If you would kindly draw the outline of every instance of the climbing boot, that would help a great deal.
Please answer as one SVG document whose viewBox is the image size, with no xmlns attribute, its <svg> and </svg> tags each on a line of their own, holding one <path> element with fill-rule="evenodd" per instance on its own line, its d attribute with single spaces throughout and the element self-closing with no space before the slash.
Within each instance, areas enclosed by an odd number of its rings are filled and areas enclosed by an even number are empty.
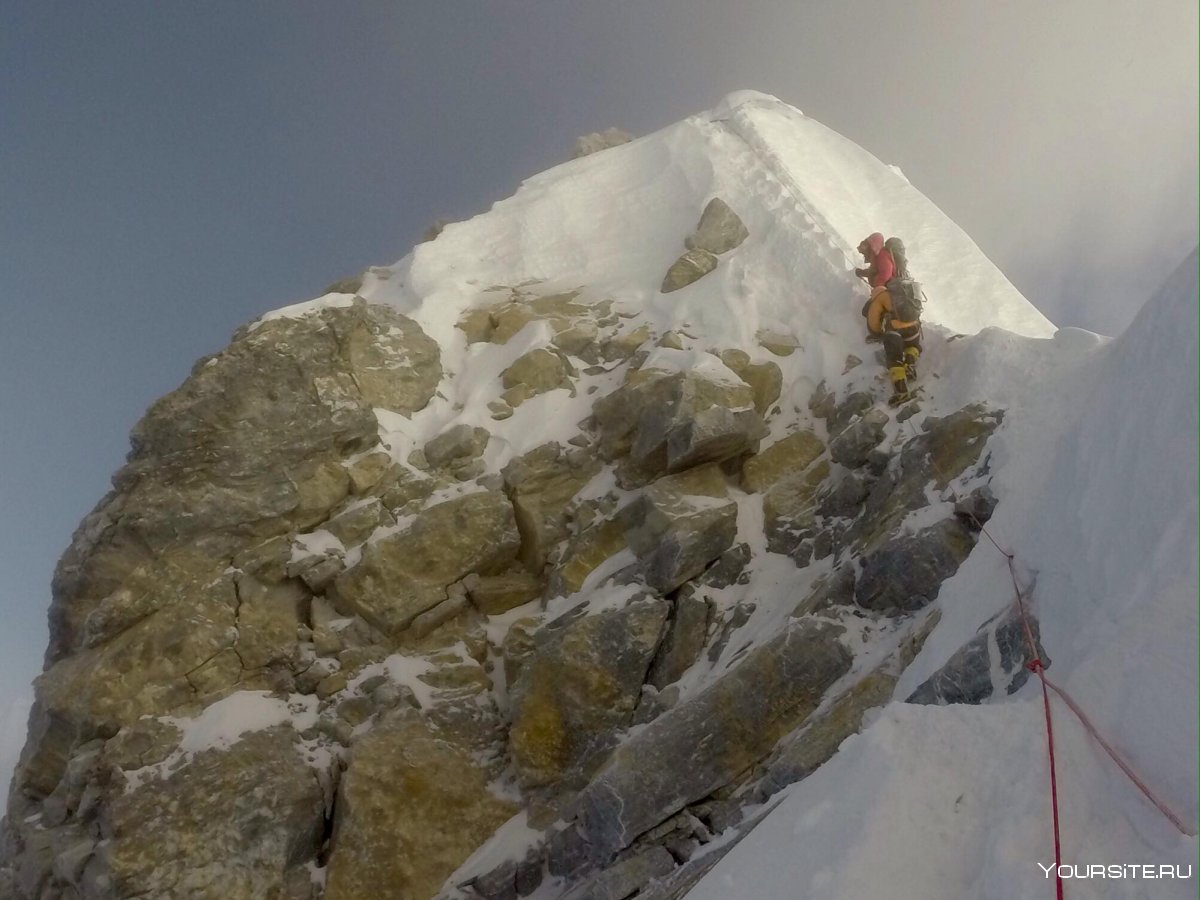
<svg viewBox="0 0 1200 900">
<path fill-rule="evenodd" d="M 904 356 L 904 360 L 907 380 L 911 381 L 917 378 L 916 364 L 921 354 L 920 348 L 913 346 L 905 347 Z"/>
<path fill-rule="evenodd" d="M 907 365 L 897 365 L 890 368 L 889 373 L 893 386 L 893 394 L 889 401 L 893 405 L 904 402 L 911 397 L 908 381 Z"/>
</svg>

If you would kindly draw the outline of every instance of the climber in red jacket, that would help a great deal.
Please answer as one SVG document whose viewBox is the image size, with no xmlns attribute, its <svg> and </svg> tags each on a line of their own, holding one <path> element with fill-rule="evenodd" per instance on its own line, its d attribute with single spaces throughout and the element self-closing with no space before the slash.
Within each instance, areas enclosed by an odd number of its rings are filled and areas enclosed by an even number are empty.
<svg viewBox="0 0 1200 900">
<path fill-rule="evenodd" d="M 896 274 L 896 265 L 891 253 L 885 246 L 885 239 L 881 233 L 876 232 L 870 235 L 859 244 L 858 250 L 868 264 L 868 267 L 855 269 L 856 276 L 866 279 L 873 289 L 885 286 Z"/>
</svg>

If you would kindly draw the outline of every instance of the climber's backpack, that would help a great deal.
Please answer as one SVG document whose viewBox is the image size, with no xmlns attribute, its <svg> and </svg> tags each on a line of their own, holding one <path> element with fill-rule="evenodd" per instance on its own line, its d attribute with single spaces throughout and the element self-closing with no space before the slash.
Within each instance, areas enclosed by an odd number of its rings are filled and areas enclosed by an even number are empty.
<svg viewBox="0 0 1200 900">
<path fill-rule="evenodd" d="M 894 317 L 899 321 L 910 322 L 919 320 L 922 312 L 922 292 L 920 284 L 912 279 L 909 275 L 905 248 L 903 242 L 897 237 L 891 237 L 885 243 L 885 247 L 890 253 L 896 266 L 896 275 L 888 282 L 886 286 L 892 301 Z"/>
<path fill-rule="evenodd" d="M 896 271 L 895 273 L 896 277 L 904 279 L 909 278 L 905 248 L 903 243 L 899 237 L 892 237 L 887 239 L 884 245 L 891 255 L 895 264 Z"/>
<path fill-rule="evenodd" d="M 893 315 L 895 320 L 903 322 L 914 322 L 920 319 L 922 312 L 922 291 L 919 283 L 909 278 L 903 278 L 898 276 L 888 282 L 886 288 L 891 298 Z"/>
</svg>

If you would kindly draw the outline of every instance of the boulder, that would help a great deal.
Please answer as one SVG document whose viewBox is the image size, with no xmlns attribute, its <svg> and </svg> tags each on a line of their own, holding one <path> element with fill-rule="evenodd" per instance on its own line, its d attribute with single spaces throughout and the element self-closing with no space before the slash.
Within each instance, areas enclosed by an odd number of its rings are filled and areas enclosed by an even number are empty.
<svg viewBox="0 0 1200 900">
<path fill-rule="evenodd" d="M 706 205 L 695 231 L 684 240 L 688 250 L 703 250 L 716 255 L 722 254 L 737 247 L 750 235 L 743 222 L 721 197 L 714 197 Z"/>
<path fill-rule="evenodd" d="M 490 576 L 470 575 L 465 579 L 464 584 L 471 601 L 480 612 L 490 616 L 500 615 L 540 597 L 545 586 L 539 578 L 524 572 L 517 572 Z"/>
<path fill-rule="evenodd" d="M 984 485 L 972 490 L 970 494 L 957 500 L 954 507 L 955 514 L 964 520 L 968 526 L 974 530 L 981 529 L 990 519 L 998 503 L 997 499 L 989 486 Z"/>
<path fill-rule="evenodd" d="M 826 689 L 850 668 L 852 656 L 841 640 L 842 629 L 829 623 L 809 620 L 793 623 L 784 632 L 749 653 L 738 665 L 694 698 L 669 710 L 624 742 L 579 796 L 576 826 L 558 838 L 555 844 L 571 869 L 570 844 L 581 845 L 582 854 L 575 854 L 575 864 L 604 865 L 638 836 L 687 805 L 711 794 L 768 754 L 779 738 L 797 728 L 819 705 Z"/>
<path fill-rule="evenodd" d="M 766 416 L 771 407 L 779 399 L 782 389 L 782 373 L 778 365 L 772 362 L 767 362 L 756 364 L 751 362 L 748 354 L 740 350 L 728 350 L 720 353 L 720 358 L 725 365 L 737 374 L 752 389 L 755 409 L 762 416 Z"/>
<path fill-rule="evenodd" d="M 435 896 L 448 876 L 500 826 L 516 812 L 516 805 L 489 788 L 492 775 L 476 760 L 474 747 L 458 738 L 452 729 L 436 726 L 415 710 L 401 708 L 355 743 L 338 794 L 332 846 L 325 893 L 326 900 L 374 900 L 386 897 L 426 898 Z"/>
<path fill-rule="evenodd" d="M 951 518 L 912 534 L 901 533 L 865 557 L 855 588 L 855 601 L 864 608 L 884 612 L 910 612 L 923 607 L 936 598 L 943 581 L 953 575 L 974 546 L 975 538 L 959 520 Z"/>
<path fill-rule="evenodd" d="M 353 502 L 322 525 L 323 529 L 331 534 L 346 547 L 361 543 L 369 537 L 376 528 L 394 524 L 394 518 L 379 498 L 367 498 Z"/>
<path fill-rule="evenodd" d="M 551 549 L 567 536 L 571 518 L 569 510 L 572 499 L 600 469 L 600 462 L 590 455 L 575 451 L 567 452 L 557 443 L 547 443 L 513 460 L 502 471 L 505 488 L 511 498 L 518 528 L 521 536 L 520 559 L 532 573 L 540 573 L 547 561 Z"/>
<path fill-rule="evenodd" d="M 603 563 L 629 547 L 625 519 L 619 516 L 598 521 L 585 528 L 579 535 L 570 541 L 550 575 L 547 592 L 548 596 L 566 595 L 580 590 L 589 575 Z"/>
<path fill-rule="evenodd" d="M 824 452 L 824 445 L 811 431 L 801 430 L 788 435 L 748 458 L 742 467 L 742 487 L 748 492 L 764 491 L 786 477 L 803 471 Z"/>
<path fill-rule="evenodd" d="M 759 345 L 773 354 L 780 357 L 788 357 L 798 349 L 799 343 L 794 335 L 764 329 L 759 331 L 756 336 Z"/>
<path fill-rule="evenodd" d="M 106 841 L 97 849 L 96 860 L 112 888 L 111 896 L 209 896 L 249 900 L 278 894 L 288 866 L 317 858 L 324 831 L 326 800 L 318 773 L 302 758 L 293 729 L 283 726 L 245 735 L 229 748 L 198 751 L 186 765 L 157 780 L 144 781 L 110 795 L 106 817 Z"/>
<path fill-rule="evenodd" d="M 546 348 L 535 348 L 517 358 L 502 374 L 502 384 L 507 390 L 503 397 L 510 405 L 515 406 L 532 396 L 562 387 L 569 387 L 571 383 L 570 376 L 572 372 L 570 365 L 562 355 Z"/>
<path fill-rule="evenodd" d="M 648 325 L 644 325 L 616 334 L 604 341 L 600 349 L 601 357 L 606 361 L 625 360 L 631 358 L 634 354 L 651 336 L 651 331 Z"/>
<path fill-rule="evenodd" d="M 451 427 L 427 443 L 424 448 L 426 460 L 430 468 L 438 469 L 458 460 L 475 458 L 482 455 L 490 438 L 489 432 L 483 428 L 460 424 Z"/>
<path fill-rule="evenodd" d="M 860 416 L 872 407 L 876 401 L 874 396 L 870 392 L 862 391 L 849 393 L 842 401 L 837 402 L 835 397 L 829 395 L 827 403 L 818 410 L 814 408 L 814 413 L 823 412 L 827 422 L 828 435 L 832 438 L 839 434 Z"/>
<path fill-rule="evenodd" d="M 447 586 L 473 572 L 489 574 L 503 570 L 515 558 L 521 543 L 512 505 L 502 492 L 479 491 L 429 507 L 418 515 L 407 528 L 364 545 L 361 561 L 338 577 L 329 590 L 336 608 L 345 615 L 359 615 L 385 632 L 394 635 L 404 630 L 416 616 L 447 599 Z"/>
<path fill-rule="evenodd" d="M 755 407 L 752 388 L 714 357 L 705 357 L 698 366 L 689 352 L 658 348 L 642 368 L 630 373 L 619 389 L 596 402 L 592 414 L 600 440 L 600 451 L 606 459 L 624 458 L 617 476 L 626 487 L 644 484 L 659 475 L 678 471 L 707 462 L 720 462 L 754 450 L 766 429 Z M 656 367 L 660 363 L 665 366 L 679 365 L 684 371 Z"/>
<path fill-rule="evenodd" d="M 641 498 L 624 511 L 629 544 L 641 563 L 646 583 L 664 594 L 703 572 L 706 566 L 733 545 L 737 528 L 737 504 L 728 497 L 724 477 L 714 463 L 699 468 L 662 478 L 647 487 Z"/>
<path fill-rule="evenodd" d="M 830 518 L 852 518 L 857 515 L 870 492 L 875 477 L 865 471 L 846 472 L 827 490 L 821 494 L 818 509 L 820 515 Z"/>
<path fill-rule="evenodd" d="M 846 535 L 846 543 L 867 554 L 893 536 L 909 513 L 929 505 L 928 492 L 931 484 L 943 489 L 979 461 L 988 438 L 1001 419 L 1001 414 L 976 405 L 966 407 L 946 417 L 927 419 L 922 433 L 904 443 L 890 466 L 875 466 L 880 473 L 865 503 L 863 512 Z"/>
<path fill-rule="evenodd" d="M 886 426 L 889 420 L 888 414 L 881 410 L 873 409 L 868 411 L 838 434 L 830 443 L 830 456 L 833 461 L 849 468 L 856 468 L 866 463 L 872 450 L 883 441 Z"/>
<path fill-rule="evenodd" d="M 650 669 L 647 679 L 648 683 L 660 690 L 677 681 L 699 657 L 705 643 L 709 613 L 708 603 L 701 597 L 681 592 L 674 604 L 673 614 L 664 639 Z"/>
<path fill-rule="evenodd" d="M 699 249 L 691 249 L 680 256 L 669 268 L 660 287 L 661 294 L 675 291 L 693 283 L 716 268 L 718 263 L 717 256 L 707 250 Z"/>
<path fill-rule="evenodd" d="M 520 674 L 510 691 L 512 723 L 509 748 L 519 778 L 526 787 L 549 785 L 561 781 L 574 771 L 576 778 L 590 773 L 610 748 L 614 732 L 629 724 L 641 694 L 641 686 L 661 637 L 669 606 L 662 600 L 645 599 L 632 602 L 622 609 L 610 610 L 590 615 L 565 617 L 547 625 L 535 636 L 535 650 L 522 664 Z"/>
<path fill-rule="evenodd" d="M 816 514 L 816 494 L 831 470 L 827 460 L 822 460 L 809 468 L 780 479 L 767 490 L 763 498 L 764 528 L 770 552 L 792 555 L 804 540 L 813 538 L 817 529 Z"/>
</svg>

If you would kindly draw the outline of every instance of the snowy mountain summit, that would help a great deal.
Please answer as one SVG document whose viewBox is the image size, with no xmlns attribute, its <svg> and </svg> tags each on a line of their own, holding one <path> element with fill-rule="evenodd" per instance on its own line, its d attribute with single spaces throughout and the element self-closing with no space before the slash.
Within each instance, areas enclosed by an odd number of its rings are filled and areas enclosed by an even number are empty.
<svg viewBox="0 0 1200 900">
<path fill-rule="evenodd" d="M 487 213 L 446 227 L 403 259 L 252 322 L 142 418 L 113 489 L 82 523 L 55 573 L 50 644 L 0 843 L 0 897 L 638 899 L 1054 896 L 1054 848 L 1039 660 L 1052 680 L 1062 857 L 1072 896 L 1145 897 L 1143 864 L 1155 865 L 1154 897 L 1194 896 L 1197 716 L 1196 255 L 1184 263 L 1118 340 L 1052 326 L 942 213 L 895 169 L 771 96 L 739 91 L 713 109 L 645 137 L 581 140 L 582 156 L 530 179 Z M 902 237 L 926 296 L 919 398 L 894 410 L 877 348 L 866 342 L 855 246 L 871 231 Z M 1070 697 L 1176 823 L 1113 764 L 1059 697 Z"/>
</svg>

